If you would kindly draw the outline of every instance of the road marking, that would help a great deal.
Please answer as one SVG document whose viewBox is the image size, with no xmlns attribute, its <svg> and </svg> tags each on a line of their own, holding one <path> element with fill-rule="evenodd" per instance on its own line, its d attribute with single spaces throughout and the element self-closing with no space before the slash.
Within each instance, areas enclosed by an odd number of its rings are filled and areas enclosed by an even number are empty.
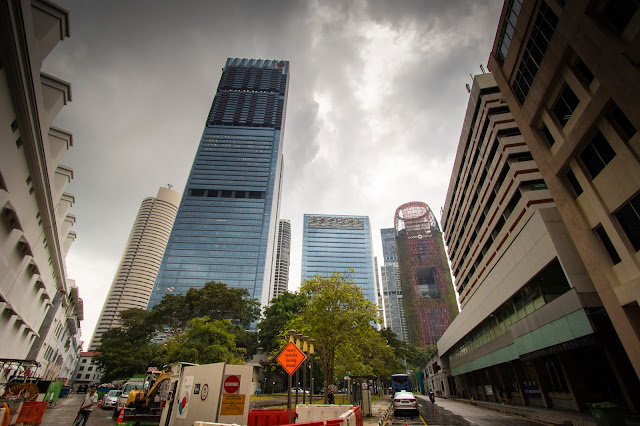
<svg viewBox="0 0 640 426">
<path fill-rule="evenodd" d="M 426 422 L 422 416 L 420 415 L 419 414 L 420 419 L 421 419 L 425 426 L 428 426 Z"/>
</svg>

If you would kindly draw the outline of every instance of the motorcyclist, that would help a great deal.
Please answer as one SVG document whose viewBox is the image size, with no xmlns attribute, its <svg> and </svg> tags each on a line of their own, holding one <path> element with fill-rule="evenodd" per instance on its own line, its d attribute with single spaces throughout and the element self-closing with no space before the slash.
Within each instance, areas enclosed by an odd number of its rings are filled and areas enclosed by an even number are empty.
<svg viewBox="0 0 640 426">
<path fill-rule="evenodd" d="M 429 389 L 428 394 L 429 398 L 433 404 L 434 401 L 435 403 L 435 397 L 434 393 L 432 389 Z"/>
</svg>

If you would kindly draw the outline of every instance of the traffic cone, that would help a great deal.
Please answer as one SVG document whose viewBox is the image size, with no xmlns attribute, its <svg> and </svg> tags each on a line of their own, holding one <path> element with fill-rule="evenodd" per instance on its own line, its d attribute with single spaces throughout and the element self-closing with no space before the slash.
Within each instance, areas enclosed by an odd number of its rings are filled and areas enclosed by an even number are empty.
<svg viewBox="0 0 640 426">
<path fill-rule="evenodd" d="M 124 411 L 125 409 L 124 404 L 120 412 L 117 420 L 116 423 L 123 423 Z"/>
</svg>

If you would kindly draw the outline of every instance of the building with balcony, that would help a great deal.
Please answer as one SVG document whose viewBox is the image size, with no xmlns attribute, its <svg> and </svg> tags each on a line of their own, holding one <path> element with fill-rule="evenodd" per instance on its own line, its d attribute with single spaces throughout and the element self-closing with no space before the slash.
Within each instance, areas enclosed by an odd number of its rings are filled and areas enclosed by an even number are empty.
<svg viewBox="0 0 640 426">
<path fill-rule="evenodd" d="M 80 349 L 80 321 L 83 317 L 82 303 L 75 283 L 67 277 L 65 258 L 76 234 L 72 229 L 76 219 L 70 210 L 76 199 L 65 189 L 73 177 L 73 170 L 62 163 L 64 155 L 74 145 L 71 133 L 51 125 L 59 112 L 71 99 L 71 88 L 69 83 L 41 71 L 42 63 L 58 43 L 69 36 L 69 12 L 48 1 L 22 1 L 0 2 L 0 134 L 0 254 L 0 358 L 35 361 L 26 375 L 48 379 L 69 379 Z M 0 385 L 14 372 L 12 368 L 0 370 Z"/>
</svg>

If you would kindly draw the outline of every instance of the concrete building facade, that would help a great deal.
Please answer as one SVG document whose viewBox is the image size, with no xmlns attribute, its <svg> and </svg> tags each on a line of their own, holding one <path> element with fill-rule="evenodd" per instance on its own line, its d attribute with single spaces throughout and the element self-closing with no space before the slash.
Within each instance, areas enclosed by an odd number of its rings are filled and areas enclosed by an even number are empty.
<svg viewBox="0 0 640 426">
<path fill-rule="evenodd" d="M 384 264 L 381 268 L 381 275 L 383 298 L 385 310 L 385 327 L 389 328 L 397 335 L 399 339 L 408 342 L 406 319 L 404 312 L 402 287 L 400 279 L 400 272 L 396 250 L 395 233 L 393 228 L 381 229 L 381 236 L 383 251 Z"/>
<path fill-rule="evenodd" d="M 276 297 L 282 294 L 288 290 L 289 273 L 290 263 L 291 237 L 291 224 L 290 220 L 280 218 L 279 223 L 277 244 L 276 259 L 274 271 L 273 286 L 273 297 Z"/>
<path fill-rule="evenodd" d="M 149 299 L 179 206 L 180 194 L 168 188 L 160 188 L 156 197 L 147 197 L 142 202 L 124 250 L 122 257 L 103 307 L 88 349 L 93 352 L 98 349 L 101 343 L 102 334 L 112 328 L 122 325 L 119 315 L 123 310 L 133 308 L 146 309 Z"/>
<path fill-rule="evenodd" d="M 284 128 L 289 78 L 289 61 L 229 58 L 226 62 L 206 123 L 182 198 L 180 206 L 149 302 L 148 308 L 157 305 L 165 294 L 184 294 L 191 288 L 200 288 L 210 281 L 221 282 L 232 288 L 244 289 L 264 307 L 273 293 L 272 283 L 281 196 Z"/>
<path fill-rule="evenodd" d="M 302 263 L 301 280 L 303 281 L 314 276 L 329 276 L 333 273 L 341 273 L 344 277 L 349 278 L 361 288 L 366 299 L 377 305 L 377 295 L 370 223 L 367 216 L 304 214 Z"/>
<path fill-rule="evenodd" d="M 94 362 L 93 357 L 99 354 L 99 352 L 91 351 L 81 352 L 74 369 L 71 379 L 74 389 L 83 384 L 87 385 L 100 384 L 103 374 L 96 362 Z"/>
<path fill-rule="evenodd" d="M 74 196 L 66 192 L 66 187 L 73 177 L 73 169 L 61 163 L 64 155 L 73 145 L 73 137 L 68 131 L 54 127 L 52 123 L 64 105 L 71 100 L 70 84 L 41 71 L 42 62 L 57 44 L 69 35 L 69 15 L 67 11 L 48 1 L 22 1 L 0 2 L 0 136 L 0 256 L 0 358 L 28 359 L 37 363 L 26 374 L 36 377 L 68 379 L 80 349 L 80 322 L 83 314 L 81 300 L 74 282 L 67 277 L 65 257 L 76 235 L 72 228 L 76 217 L 69 211 L 75 200 Z M 14 367 L 4 368 L 0 372 L 0 383 L 14 373 Z"/>
<path fill-rule="evenodd" d="M 492 75 L 484 74 L 475 77 L 443 212 L 442 222 L 462 310 L 438 342 L 439 367 L 452 375 L 445 385 L 438 383 L 444 392 L 488 401 L 581 411 L 591 402 L 610 401 L 633 410 L 637 408 L 631 396 L 638 390 L 638 382 L 627 377 L 633 371 L 620 343 L 611 332 L 612 328 L 592 281 L 537 165 Z M 436 375 L 433 382 L 443 381 L 441 375 Z"/>
<path fill-rule="evenodd" d="M 635 370 L 636 377 L 640 377 L 640 213 L 640 186 L 640 110 L 638 103 L 640 92 L 640 7 L 637 1 L 615 0 L 585 0 L 555 1 L 532 0 L 505 2 L 489 62 L 489 66 L 553 197 L 578 253 Z"/>
</svg>

